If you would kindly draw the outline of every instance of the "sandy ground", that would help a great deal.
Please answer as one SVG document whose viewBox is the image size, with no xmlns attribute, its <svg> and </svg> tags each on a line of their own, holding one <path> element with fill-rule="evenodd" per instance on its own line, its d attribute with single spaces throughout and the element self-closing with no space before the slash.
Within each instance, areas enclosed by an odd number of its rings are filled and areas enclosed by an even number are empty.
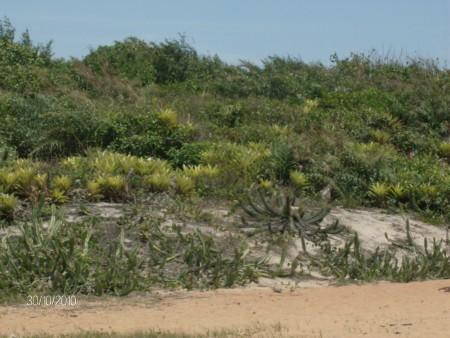
<svg viewBox="0 0 450 338">
<path fill-rule="evenodd" d="M 6 335 L 34 334 L 43 332 L 52 334 L 73 333 L 84 330 L 115 331 L 121 333 L 130 333 L 134 331 L 156 329 L 196 333 L 225 328 L 230 329 L 243 329 L 251 327 L 281 325 L 286 335 L 294 337 L 387 337 L 393 336 L 426 338 L 431 337 L 450 337 L 450 280 L 442 280 L 404 284 L 379 283 L 375 284 L 305 288 L 275 292 L 269 288 L 254 288 L 223 290 L 204 292 L 182 292 L 158 296 L 132 297 L 122 299 L 95 301 L 79 300 L 79 304 L 74 308 L 62 307 L 44 307 L 20 305 L 0 307 L 0 333 Z"/>
</svg>

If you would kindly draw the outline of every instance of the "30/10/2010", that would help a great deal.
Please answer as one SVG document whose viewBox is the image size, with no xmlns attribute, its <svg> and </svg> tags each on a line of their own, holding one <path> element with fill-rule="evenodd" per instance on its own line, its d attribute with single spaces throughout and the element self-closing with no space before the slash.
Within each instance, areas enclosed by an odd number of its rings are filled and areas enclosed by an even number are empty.
<svg viewBox="0 0 450 338">
<path fill-rule="evenodd" d="M 75 295 L 32 295 L 28 295 L 27 298 L 27 306 L 77 306 L 77 299 Z"/>
</svg>

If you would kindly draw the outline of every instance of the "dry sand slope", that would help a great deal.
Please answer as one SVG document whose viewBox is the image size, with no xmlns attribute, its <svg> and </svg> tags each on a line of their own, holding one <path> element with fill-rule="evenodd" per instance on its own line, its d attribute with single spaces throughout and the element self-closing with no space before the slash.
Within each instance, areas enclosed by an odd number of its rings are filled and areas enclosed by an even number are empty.
<svg viewBox="0 0 450 338">
<path fill-rule="evenodd" d="M 82 301 L 76 308 L 48 308 L 28 307 L 24 305 L 0 307 L 0 332 L 6 335 L 42 332 L 56 334 L 79 332 L 81 330 L 103 330 L 130 333 L 136 330 L 157 329 L 195 333 L 224 328 L 232 329 L 281 324 L 286 335 L 294 337 L 421 337 L 450 337 L 450 280 L 442 280 L 404 284 L 381 283 L 359 286 L 355 285 L 336 287 L 305 288 L 277 293 L 268 288 L 255 288 L 224 290 L 205 292 L 182 292 L 163 296 L 159 299 L 152 297 L 134 297 L 125 299 L 97 302 Z"/>
</svg>

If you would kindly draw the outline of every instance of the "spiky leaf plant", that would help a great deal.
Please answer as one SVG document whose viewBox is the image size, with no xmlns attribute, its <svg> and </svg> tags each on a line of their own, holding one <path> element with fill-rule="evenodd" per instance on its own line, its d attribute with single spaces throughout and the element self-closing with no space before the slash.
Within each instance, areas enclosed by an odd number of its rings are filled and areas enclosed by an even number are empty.
<svg viewBox="0 0 450 338">
<path fill-rule="evenodd" d="M 12 195 L 1 193 L 0 194 L 0 219 L 12 220 L 14 217 L 15 210 L 17 206 L 18 201 L 16 197 Z"/>
<path fill-rule="evenodd" d="M 307 188 L 310 184 L 308 179 L 305 174 L 297 170 L 294 170 L 289 173 L 290 180 L 293 185 L 297 190 L 301 191 Z"/>
<path fill-rule="evenodd" d="M 59 175 L 61 176 L 56 176 L 53 180 L 52 185 L 54 189 L 63 192 L 67 192 L 71 187 L 73 183 L 71 178 L 69 176 L 65 175 Z"/>
<path fill-rule="evenodd" d="M 51 193 L 51 199 L 53 203 L 60 204 L 66 203 L 69 201 L 69 197 L 66 195 L 65 191 L 62 191 L 58 189 L 54 189 Z"/>
<path fill-rule="evenodd" d="M 116 201 L 122 200 L 126 198 L 128 194 L 128 187 L 127 182 L 125 177 L 120 175 L 107 175 L 105 176 L 101 176 L 87 182 L 86 187 L 90 198 L 93 199 L 101 199 L 101 198 L 109 200 Z"/>
<path fill-rule="evenodd" d="M 329 212 L 330 208 L 323 208 L 319 210 L 306 211 L 303 205 L 298 204 L 295 195 L 289 192 L 275 191 L 268 194 L 256 188 L 252 193 L 255 197 L 248 197 L 239 204 L 251 222 L 245 217 L 243 217 L 243 227 L 247 227 L 253 228 L 252 234 L 263 231 L 267 231 L 271 234 L 290 234 L 297 235 L 301 238 L 303 252 L 307 252 L 306 245 L 306 240 L 316 243 L 326 240 L 329 234 L 337 234 L 343 231 L 343 227 L 339 226 L 338 222 L 325 226 L 321 226 L 321 222 Z"/>
<path fill-rule="evenodd" d="M 176 189 L 178 193 L 184 195 L 188 195 L 194 192 L 195 186 L 194 180 L 185 175 L 178 175 L 176 176 L 175 177 L 175 183 Z"/>
<path fill-rule="evenodd" d="M 171 179 L 169 175 L 164 173 L 158 173 L 147 177 L 144 181 L 144 183 L 149 187 L 151 191 L 156 192 L 164 192 L 169 190 L 171 182 Z"/>
<path fill-rule="evenodd" d="M 321 272 L 326 275 L 335 277 L 342 280 L 356 280 L 360 281 L 387 280 L 399 282 L 409 282 L 415 280 L 435 279 L 436 278 L 445 279 L 450 278 L 450 260 L 443 242 L 433 240 L 431 248 L 425 238 L 423 249 L 417 249 L 413 255 L 405 255 L 399 260 L 397 252 L 398 247 L 383 249 L 378 248 L 372 252 L 363 250 L 357 234 L 351 239 L 346 241 L 343 247 L 334 247 L 328 242 L 322 244 L 321 249 L 322 254 L 318 257 L 311 258 L 311 266 L 318 267 Z"/>
<path fill-rule="evenodd" d="M 270 190 L 274 186 L 273 182 L 267 179 L 263 179 L 259 181 L 258 186 L 260 188 L 264 190 Z"/>
<path fill-rule="evenodd" d="M 368 195 L 373 199 L 379 204 L 383 204 L 386 200 L 388 196 L 389 192 L 389 187 L 386 183 L 380 182 L 376 182 L 370 186 Z"/>
<path fill-rule="evenodd" d="M 113 200 L 121 200 L 125 198 L 127 194 L 127 186 L 126 177 L 119 175 L 109 175 L 98 178 L 97 182 L 99 183 L 101 191 L 102 197 L 103 195 L 106 199 Z"/>
<path fill-rule="evenodd" d="M 158 117 L 159 119 L 170 127 L 172 128 L 176 127 L 177 123 L 177 114 L 173 110 L 167 109 L 158 113 Z"/>
<path fill-rule="evenodd" d="M 219 174 L 219 170 L 217 166 L 206 165 L 202 165 L 188 166 L 183 165 L 183 172 L 184 174 L 193 178 L 211 177 L 215 177 Z"/>
<path fill-rule="evenodd" d="M 408 198 L 408 192 L 407 188 L 403 185 L 399 183 L 396 184 L 390 187 L 390 191 L 389 192 L 392 197 L 396 203 L 405 203 Z"/>
<path fill-rule="evenodd" d="M 93 199 L 99 199 L 101 196 L 101 188 L 99 183 L 95 180 L 92 180 L 87 182 L 86 187 L 90 198 Z"/>
</svg>

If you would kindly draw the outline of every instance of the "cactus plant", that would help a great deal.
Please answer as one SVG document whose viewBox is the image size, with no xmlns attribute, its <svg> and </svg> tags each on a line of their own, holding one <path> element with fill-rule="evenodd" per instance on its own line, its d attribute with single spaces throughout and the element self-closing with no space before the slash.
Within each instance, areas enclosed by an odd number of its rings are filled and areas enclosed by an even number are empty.
<svg viewBox="0 0 450 338">
<path fill-rule="evenodd" d="M 265 193 L 259 189 L 256 189 L 256 199 L 248 198 L 240 204 L 245 213 L 254 221 L 250 224 L 245 217 L 242 218 L 244 227 L 257 228 L 255 232 L 267 230 L 272 234 L 296 234 L 301 238 L 303 252 L 307 253 L 306 244 L 306 240 L 316 243 L 326 240 L 329 234 L 336 234 L 341 232 L 345 229 L 339 225 L 337 221 L 329 225 L 321 227 L 321 223 L 330 210 L 329 208 L 323 208 L 317 211 L 306 212 L 302 206 L 296 204 L 296 197 L 289 192 L 284 192 L 276 191 L 270 194 Z"/>
</svg>

